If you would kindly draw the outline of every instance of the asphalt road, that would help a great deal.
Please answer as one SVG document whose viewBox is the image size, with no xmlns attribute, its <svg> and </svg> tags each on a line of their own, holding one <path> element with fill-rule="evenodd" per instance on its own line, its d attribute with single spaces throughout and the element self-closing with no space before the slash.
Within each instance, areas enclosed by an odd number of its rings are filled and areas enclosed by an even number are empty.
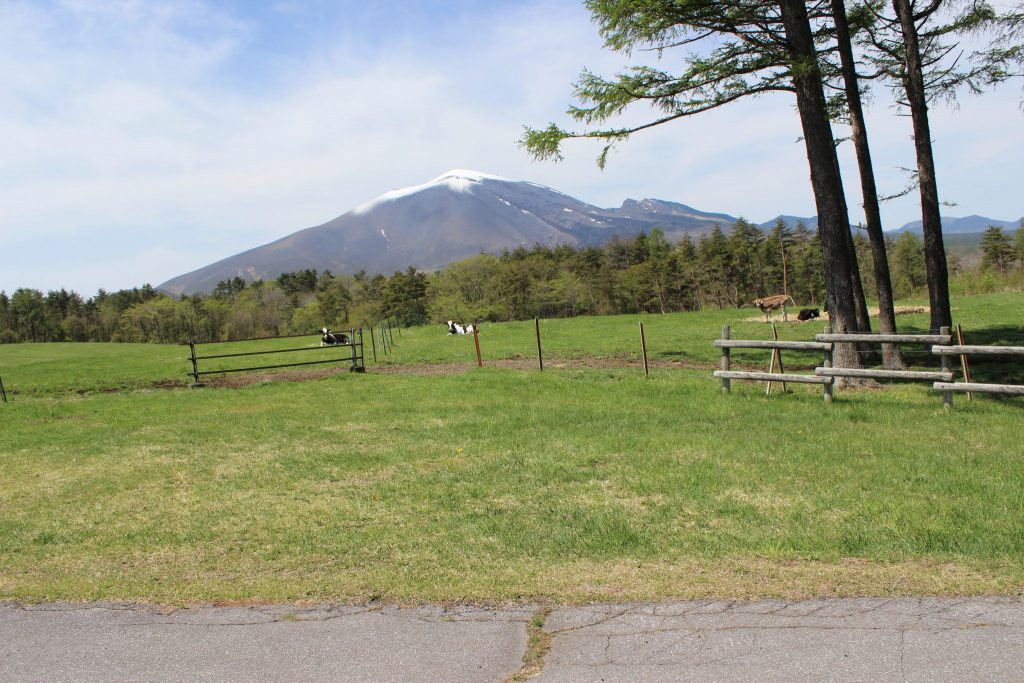
<svg viewBox="0 0 1024 683">
<path fill-rule="evenodd" d="M 646 604 L 596 605 L 553 609 L 546 617 L 539 646 L 528 644 L 530 621 L 539 608 L 531 605 L 496 609 L 473 607 L 316 606 L 195 607 L 186 609 L 112 603 L 23 605 L 0 602 L 0 681 L 506 681 L 519 674 L 528 647 L 544 647 L 537 682 L 604 681 L 1024 681 L 1024 597 L 983 598 L 873 598 L 743 602 L 697 601 Z"/>
</svg>

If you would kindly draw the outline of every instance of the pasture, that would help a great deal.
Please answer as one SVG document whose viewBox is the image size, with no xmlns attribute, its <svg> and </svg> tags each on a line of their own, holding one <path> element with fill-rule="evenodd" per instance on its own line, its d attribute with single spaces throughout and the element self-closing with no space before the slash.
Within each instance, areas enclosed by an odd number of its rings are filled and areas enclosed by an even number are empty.
<svg viewBox="0 0 1024 683">
<path fill-rule="evenodd" d="M 0 599 L 47 600 L 129 599 L 171 603 L 203 601 L 546 601 L 567 602 L 710 597 L 935 594 L 1018 594 L 1024 586 L 1024 460 L 1019 438 L 1021 400 L 961 400 L 948 415 L 929 388 L 919 385 L 840 393 L 828 408 L 810 388 L 764 397 L 763 385 L 736 384 L 726 397 L 709 374 L 719 355 L 710 344 L 727 322 L 738 336 L 765 336 L 765 324 L 743 321 L 757 311 L 733 311 L 643 317 L 655 366 L 647 379 L 639 368 L 638 317 L 543 321 L 545 371 L 475 366 L 472 338 L 446 337 L 442 325 L 404 330 L 392 353 L 362 376 L 339 371 L 303 383 L 262 379 L 238 388 L 187 389 L 187 347 L 116 345 L 29 345 L 0 347 L 0 377 L 17 392 L 0 413 Z M 1011 343 L 1024 337 L 1021 294 L 956 299 L 954 306 L 971 339 Z M 529 362 L 535 350 L 533 322 L 483 326 L 483 358 Z M 779 325 L 782 338 L 809 339 L 821 324 Z M 459 370 L 434 374 L 402 373 L 402 367 L 434 365 Z M 601 368 L 573 362 L 594 357 L 613 360 Z M 899 323 L 927 327 L 922 314 Z M 764 365 L 768 356 L 752 354 L 748 362 Z"/>
</svg>

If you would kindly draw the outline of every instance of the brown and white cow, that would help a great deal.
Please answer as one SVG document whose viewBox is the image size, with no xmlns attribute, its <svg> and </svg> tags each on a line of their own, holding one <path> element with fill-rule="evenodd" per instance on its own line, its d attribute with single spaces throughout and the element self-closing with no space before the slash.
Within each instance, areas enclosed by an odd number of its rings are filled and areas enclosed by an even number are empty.
<svg viewBox="0 0 1024 683">
<path fill-rule="evenodd" d="M 795 302 L 790 295 L 775 295 L 756 299 L 752 303 L 766 314 L 766 322 L 770 322 L 770 311 L 781 308 L 783 312 L 783 317 L 784 321 L 788 321 L 788 316 L 786 310 L 786 306 L 787 302 L 795 304 Z"/>
</svg>

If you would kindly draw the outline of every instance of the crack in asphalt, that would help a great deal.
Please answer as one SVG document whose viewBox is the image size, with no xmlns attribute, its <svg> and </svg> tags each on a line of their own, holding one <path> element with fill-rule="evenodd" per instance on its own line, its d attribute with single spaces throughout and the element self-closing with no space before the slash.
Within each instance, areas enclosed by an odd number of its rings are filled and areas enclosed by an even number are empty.
<svg viewBox="0 0 1024 683">
<path fill-rule="evenodd" d="M 501 609 L 474 605 L 402 607 L 390 604 L 297 606 L 283 605 L 201 605 L 185 608 L 145 604 L 119 603 L 78 604 L 74 603 L 22 604 L 0 602 L 0 607 L 40 613 L 101 611 L 133 615 L 124 626 L 147 627 L 157 626 L 213 629 L 262 626 L 285 623 L 324 622 L 372 614 L 387 618 L 432 624 L 451 623 L 522 623 L 528 631 L 528 643 L 522 666 L 508 681 L 530 680 L 561 664 L 591 669 L 606 666 L 631 666 L 672 667 L 684 663 L 700 669 L 744 659 L 759 651 L 771 632 L 792 631 L 891 633 L 893 674 L 907 680 L 908 648 L 914 652 L 912 633 L 936 634 L 967 630 L 1004 628 L 1024 630 L 1020 596 L 969 599 L 891 598 L 824 599 L 804 601 L 700 601 L 670 604 L 643 603 L 559 608 L 568 624 L 550 623 L 551 607 L 526 605 Z M 583 661 L 573 648 L 589 639 L 593 658 Z M 555 640 L 576 634 L 556 650 Z M 218 615 L 232 620 L 216 621 Z"/>
<path fill-rule="evenodd" d="M 1021 628 L 1023 624 L 1012 619 L 989 620 L 986 616 L 997 615 L 1015 602 L 1001 603 L 984 603 L 984 608 L 974 613 L 961 613 L 966 606 L 978 605 L 978 601 L 966 599 L 935 603 L 919 597 L 908 606 L 906 599 L 885 598 L 839 610 L 835 601 L 824 601 L 808 610 L 799 610 L 799 603 L 784 602 L 770 606 L 762 603 L 708 601 L 665 609 L 660 605 L 642 605 L 599 609 L 600 614 L 583 623 L 549 630 L 553 639 L 570 634 L 591 631 L 596 651 L 601 653 L 595 661 L 572 663 L 585 669 L 634 665 L 638 649 L 643 649 L 641 656 L 645 666 L 678 666 L 682 658 L 694 666 L 705 667 L 744 658 L 757 651 L 759 639 L 768 632 L 777 631 L 885 632 L 898 634 L 897 648 L 900 677 L 906 681 L 907 634 L 917 632 L 938 633 L 962 631 L 966 629 Z M 736 623 L 723 625 L 682 623 L 660 627 L 630 628 L 628 624 L 598 633 L 592 631 L 628 616 L 646 617 L 669 622 L 697 617 L 731 616 L 768 618 L 782 623 Z M 749 641 L 743 644 L 729 638 L 727 655 L 704 659 L 711 644 L 710 634 L 749 633 Z M 676 634 L 669 642 L 645 648 L 649 640 L 627 652 L 627 646 L 617 646 L 620 639 L 628 644 L 631 638 Z M 884 620 L 886 609 L 900 607 L 890 615 L 892 623 L 879 625 L 833 623 L 839 621 L 881 614 Z M 567 657 L 553 650 L 554 656 L 546 657 L 547 666 Z M 671 651 L 681 647 L 693 648 L 690 652 L 679 652 L 675 657 Z"/>
</svg>

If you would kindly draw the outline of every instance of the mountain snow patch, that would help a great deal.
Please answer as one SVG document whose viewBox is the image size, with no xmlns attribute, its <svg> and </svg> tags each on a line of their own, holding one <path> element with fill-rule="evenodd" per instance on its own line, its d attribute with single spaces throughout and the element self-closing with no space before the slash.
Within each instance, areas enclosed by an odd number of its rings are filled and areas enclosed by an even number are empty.
<svg viewBox="0 0 1024 683">
<path fill-rule="evenodd" d="M 458 169 L 453 169 L 424 184 L 397 189 L 384 193 L 375 199 L 361 205 L 351 211 L 355 214 L 363 214 L 383 203 L 412 195 L 436 187 L 445 187 L 454 191 L 467 193 L 471 191 L 473 187 L 487 180 L 512 182 L 499 176 L 470 170 Z"/>
</svg>

